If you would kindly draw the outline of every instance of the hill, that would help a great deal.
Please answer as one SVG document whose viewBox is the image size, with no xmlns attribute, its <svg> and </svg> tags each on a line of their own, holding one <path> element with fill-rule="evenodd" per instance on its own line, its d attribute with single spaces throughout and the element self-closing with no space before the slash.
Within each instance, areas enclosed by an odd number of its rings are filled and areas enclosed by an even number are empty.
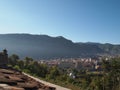
<svg viewBox="0 0 120 90">
<path fill-rule="evenodd" d="M 120 53 L 120 45 L 116 45 L 108 43 L 103 44 L 99 43 L 95 43 L 89 42 L 87 43 L 78 43 L 79 45 L 84 44 L 89 45 L 87 46 L 91 45 L 95 45 L 102 50 L 107 54 L 112 55 L 119 55 Z"/>
<path fill-rule="evenodd" d="M 61 36 L 55 37 L 51 37 L 47 35 L 41 35 L 23 34 L 0 34 L 0 48 L 2 49 L 6 48 L 9 52 L 10 55 L 14 53 L 20 55 L 18 56 L 23 57 L 28 56 L 36 59 L 45 58 L 55 58 L 60 57 L 58 58 L 69 57 L 73 57 L 86 56 L 93 56 L 106 53 L 109 54 L 120 54 L 120 45 L 105 44 L 93 43 L 75 43 L 70 40 L 67 39 Z"/>
</svg>

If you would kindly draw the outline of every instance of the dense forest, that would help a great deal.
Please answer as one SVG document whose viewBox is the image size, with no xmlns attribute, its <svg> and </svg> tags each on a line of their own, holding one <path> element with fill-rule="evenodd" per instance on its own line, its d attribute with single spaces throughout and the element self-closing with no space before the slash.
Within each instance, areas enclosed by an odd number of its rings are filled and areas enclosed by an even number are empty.
<svg viewBox="0 0 120 90">
<path fill-rule="evenodd" d="M 80 71 L 73 69 L 73 70 L 69 68 L 70 69 L 61 69 L 56 66 L 54 66 L 50 67 L 44 64 L 41 64 L 29 57 L 24 58 L 24 60 L 19 60 L 19 56 L 15 54 L 14 54 L 9 57 L 9 66 L 21 71 L 25 72 L 29 74 L 44 80 L 57 84 L 65 87 L 70 88 L 73 90 L 120 90 L 120 58 L 115 58 L 105 61 L 107 60 L 103 60 L 102 65 L 102 72 L 97 71 L 93 73 L 89 71 L 85 70 L 80 70 Z M 75 78 L 70 77 L 68 73 L 68 71 L 72 71 L 76 76 Z"/>
</svg>

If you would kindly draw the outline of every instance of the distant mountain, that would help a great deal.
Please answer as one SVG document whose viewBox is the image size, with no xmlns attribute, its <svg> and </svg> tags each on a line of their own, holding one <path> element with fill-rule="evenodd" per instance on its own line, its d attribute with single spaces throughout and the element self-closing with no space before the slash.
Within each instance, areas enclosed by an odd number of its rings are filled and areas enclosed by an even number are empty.
<svg viewBox="0 0 120 90">
<path fill-rule="evenodd" d="M 7 49 L 10 55 L 14 53 L 20 55 L 18 56 L 23 57 L 28 56 L 36 59 L 45 58 L 56 58 L 61 57 L 59 58 L 66 57 L 70 57 L 93 56 L 106 53 L 109 54 L 120 54 L 120 45 L 105 44 L 93 43 L 75 43 L 70 40 L 67 39 L 61 36 L 55 37 L 51 37 L 47 35 L 40 35 L 22 34 L 0 34 L 0 46 L 1 50 L 5 48 Z"/>
<path fill-rule="evenodd" d="M 82 44 L 90 46 L 88 45 L 94 45 L 104 51 L 105 54 L 114 55 L 119 55 L 120 53 L 120 45 L 116 45 L 107 43 L 103 44 L 99 43 L 91 43 L 93 42 L 81 43 L 81 42 L 77 44 L 81 45 Z"/>
</svg>

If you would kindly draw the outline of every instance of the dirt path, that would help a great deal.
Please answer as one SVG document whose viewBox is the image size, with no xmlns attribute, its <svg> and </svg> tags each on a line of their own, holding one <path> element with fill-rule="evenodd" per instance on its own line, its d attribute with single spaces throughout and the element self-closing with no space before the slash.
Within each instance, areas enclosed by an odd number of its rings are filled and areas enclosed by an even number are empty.
<svg viewBox="0 0 120 90">
<path fill-rule="evenodd" d="M 56 90 L 72 90 L 67 88 L 66 88 L 53 84 L 39 79 L 29 75 L 29 74 L 24 73 L 22 74 L 26 75 L 31 78 L 35 79 L 35 80 L 40 82 L 46 85 L 51 86 L 56 88 Z"/>
</svg>

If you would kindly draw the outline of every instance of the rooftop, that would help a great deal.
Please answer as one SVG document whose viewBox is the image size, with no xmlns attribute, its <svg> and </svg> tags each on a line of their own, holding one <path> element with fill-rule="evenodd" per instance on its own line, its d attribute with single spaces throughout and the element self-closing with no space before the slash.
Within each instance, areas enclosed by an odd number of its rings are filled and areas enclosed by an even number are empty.
<svg viewBox="0 0 120 90">
<path fill-rule="evenodd" d="M 4 69 L 0 68 L 0 90 L 55 90 L 55 88 L 44 84 L 37 81 L 23 74 L 22 72 L 12 69 L 8 68 L 10 69 Z"/>
</svg>

